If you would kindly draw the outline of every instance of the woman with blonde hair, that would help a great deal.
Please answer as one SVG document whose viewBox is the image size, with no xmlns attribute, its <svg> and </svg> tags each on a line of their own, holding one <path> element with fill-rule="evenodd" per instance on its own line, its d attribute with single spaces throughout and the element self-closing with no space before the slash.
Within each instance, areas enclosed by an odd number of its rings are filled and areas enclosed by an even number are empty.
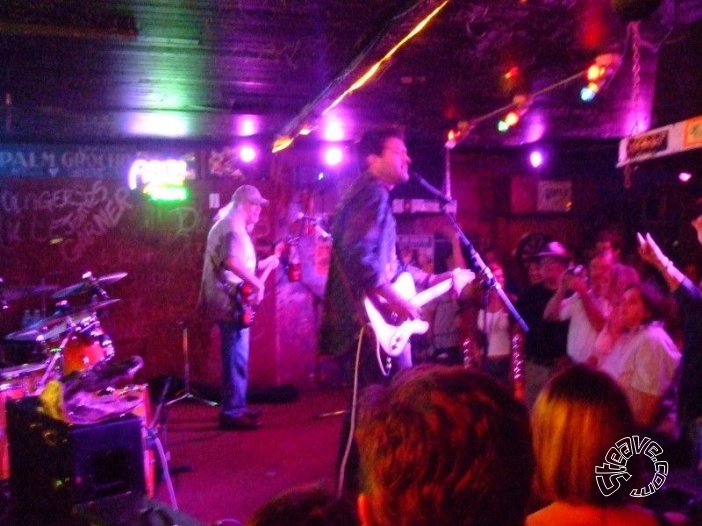
<svg viewBox="0 0 702 526">
<path fill-rule="evenodd" d="M 536 472 L 536 492 L 550 504 L 527 517 L 526 526 L 592 525 L 605 524 L 609 526 L 654 526 L 660 524 L 688 524 L 683 515 L 666 514 L 664 518 L 645 508 L 631 503 L 630 494 L 632 490 L 647 486 L 648 480 L 640 475 L 640 463 L 642 455 L 633 455 L 626 464 L 627 472 L 632 476 L 627 480 L 616 478 L 619 488 L 613 492 L 601 491 L 597 481 L 596 468 L 605 464 L 608 452 L 620 440 L 637 434 L 634 419 L 626 396 L 614 380 L 604 373 L 583 365 L 576 365 L 556 375 L 546 386 L 537 399 L 532 414 L 533 441 L 537 465 Z"/>
</svg>

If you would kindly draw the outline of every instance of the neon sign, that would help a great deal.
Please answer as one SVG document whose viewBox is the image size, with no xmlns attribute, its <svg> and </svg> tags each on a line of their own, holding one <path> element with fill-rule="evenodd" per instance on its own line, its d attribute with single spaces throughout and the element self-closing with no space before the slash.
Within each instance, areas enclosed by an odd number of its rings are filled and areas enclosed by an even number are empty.
<svg viewBox="0 0 702 526">
<path fill-rule="evenodd" d="M 137 159 L 132 164 L 129 170 L 128 181 L 129 188 L 133 190 L 140 188 L 142 192 L 155 200 L 181 201 L 187 199 L 187 192 L 184 184 L 188 167 L 186 161 L 173 159 L 163 160 L 153 160 Z"/>
</svg>

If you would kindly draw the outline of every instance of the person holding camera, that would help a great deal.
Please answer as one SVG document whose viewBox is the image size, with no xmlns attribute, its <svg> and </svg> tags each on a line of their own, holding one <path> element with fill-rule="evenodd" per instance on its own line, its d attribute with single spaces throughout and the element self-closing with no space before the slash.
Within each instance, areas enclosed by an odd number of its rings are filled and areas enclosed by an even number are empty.
<svg viewBox="0 0 702 526">
<path fill-rule="evenodd" d="M 599 252 L 590 260 L 587 270 L 581 266 L 569 267 L 561 276 L 557 290 L 544 309 L 544 320 L 570 320 L 567 339 L 567 355 L 573 362 L 580 363 L 588 362 L 595 349 L 595 342 L 599 333 L 604 328 L 612 309 L 607 293 L 610 288 L 615 260 L 610 252 Z"/>
</svg>

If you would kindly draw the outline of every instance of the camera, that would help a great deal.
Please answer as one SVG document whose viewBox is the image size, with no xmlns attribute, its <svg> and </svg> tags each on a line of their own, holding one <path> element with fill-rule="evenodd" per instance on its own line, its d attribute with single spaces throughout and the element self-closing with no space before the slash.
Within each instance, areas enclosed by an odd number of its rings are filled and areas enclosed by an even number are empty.
<svg viewBox="0 0 702 526">
<path fill-rule="evenodd" d="M 565 271 L 569 274 L 575 277 L 581 277 L 585 275 L 585 271 L 586 271 L 585 267 L 582 265 L 577 265 L 575 266 L 570 267 Z"/>
</svg>

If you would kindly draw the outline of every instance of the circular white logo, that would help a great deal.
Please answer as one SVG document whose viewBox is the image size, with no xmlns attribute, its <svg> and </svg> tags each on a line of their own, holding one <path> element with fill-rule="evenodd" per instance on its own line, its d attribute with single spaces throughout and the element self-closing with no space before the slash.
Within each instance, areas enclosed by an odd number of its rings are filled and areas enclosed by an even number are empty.
<svg viewBox="0 0 702 526">
<path fill-rule="evenodd" d="M 606 497 L 613 495 L 621 486 L 622 480 L 627 481 L 631 478 L 631 474 L 627 472 L 627 464 L 632 455 L 643 454 L 649 458 L 654 463 L 654 472 L 653 479 L 643 488 L 631 490 L 630 497 L 645 497 L 652 494 L 662 487 L 668 473 L 668 461 L 659 460 L 659 456 L 664 452 L 661 446 L 650 438 L 634 435 L 630 437 L 626 437 L 619 440 L 608 450 L 603 466 L 595 466 L 596 481 L 600 492 Z"/>
</svg>

